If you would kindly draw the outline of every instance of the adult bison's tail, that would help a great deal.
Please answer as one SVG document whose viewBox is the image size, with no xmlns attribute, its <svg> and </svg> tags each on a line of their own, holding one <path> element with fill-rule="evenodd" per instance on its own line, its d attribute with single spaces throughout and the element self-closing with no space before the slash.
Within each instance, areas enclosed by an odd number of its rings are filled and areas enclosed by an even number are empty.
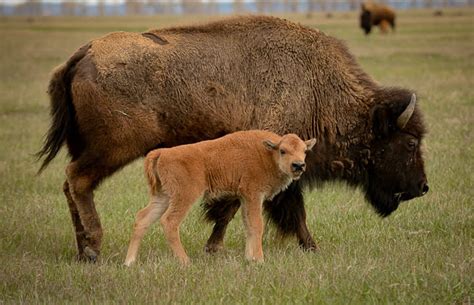
<svg viewBox="0 0 474 305">
<path fill-rule="evenodd" d="M 76 64 L 83 58 L 90 47 L 90 43 L 79 49 L 66 63 L 58 67 L 54 72 L 49 84 L 48 91 L 50 98 L 51 106 L 50 113 L 52 120 L 50 127 L 45 137 L 42 149 L 36 155 L 38 160 L 43 159 L 42 164 L 37 174 L 42 172 L 55 157 L 67 138 L 72 134 L 77 133 L 75 121 L 75 111 L 72 103 L 71 90 L 71 82 L 73 77 Z M 70 153 L 74 156 L 74 152 L 70 149 Z"/>
</svg>

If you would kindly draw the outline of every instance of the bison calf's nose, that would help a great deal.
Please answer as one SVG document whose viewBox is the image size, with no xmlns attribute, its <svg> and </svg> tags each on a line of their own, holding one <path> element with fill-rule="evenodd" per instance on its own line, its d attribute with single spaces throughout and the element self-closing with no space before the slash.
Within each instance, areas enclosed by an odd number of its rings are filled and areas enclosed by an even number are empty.
<svg viewBox="0 0 474 305">
<path fill-rule="evenodd" d="M 293 171 L 297 172 L 302 171 L 306 170 L 305 169 L 305 163 L 303 162 L 293 162 L 291 165 Z"/>
</svg>

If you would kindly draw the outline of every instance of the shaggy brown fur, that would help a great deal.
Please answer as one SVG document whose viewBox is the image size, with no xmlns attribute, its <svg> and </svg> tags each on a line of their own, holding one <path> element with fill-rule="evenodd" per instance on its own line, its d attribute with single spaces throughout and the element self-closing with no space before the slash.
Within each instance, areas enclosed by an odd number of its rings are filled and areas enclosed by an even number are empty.
<svg viewBox="0 0 474 305">
<path fill-rule="evenodd" d="M 369 2 L 361 4 L 360 26 L 364 31 L 367 36 L 371 31 L 372 26 L 379 26 L 382 33 L 387 33 L 389 26 L 395 31 L 395 21 L 396 15 L 394 10 L 386 5 Z"/>
<path fill-rule="evenodd" d="M 145 170 L 150 190 L 150 202 L 147 207 L 138 212 L 134 231 L 126 258 L 125 265 L 129 266 L 135 261 L 140 241 L 152 223 L 160 218 L 166 238 L 176 257 L 185 265 L 189 263 L 189 259 L 180 241 L 179 227 L 191 206 L 198 198 L 203 197 L 208 201 L 222 197 L 233 197 L 242 201 L 243 218 L 247 237 L 245 254 L 249 261 L 263 262 L 262 237 L 263 233 L 262 206 L 264 200 L 270 200 L 278 193 L 287 188 L 292 181 L 300 178 L 305 169 L 305 154 L 316 144 L 314 139 L 303 142 L 297 135 L 289 134 L 282 137 L 267 131 L 240 131 L 215 140 L 210 140 L 192 144 L 154 150 L 147 154 L 145 161 Z"/>
<path fill-rule="evenodd" d="M 232 18 L 204 25 L 151 30 L 145 35 L 124 32 L 112 33 L 91 42 L 80 50 L 54 73 L 50 85 L 53 122 L 40 156 L 45 156 L 42 169 L 52 160 L 63 143 L 67 144 L 72 160 L 68 166 L 65 190 L 74 220 L 80 256 L 94 260 L 99 252 L 102 231 L 93 200 L 93 191 L 99 182 L 133 160 L 155 148 L 168 147 L 215 138 L 238 130 L 265 129 L 281 134 L 294 133 L 306 138 L 318 138 L 317 153 L 308 155 L 308 175 L 272 200 L 265 203 L 266 210 L 283 234 L 294 234 L 305 249 L 316 248 L 306 225 L 302 189 L 304 185 L 315 186 L 318 182 L 338 179 L 363 188 L 369 201 L 381 215 L 387 215 L 397 208 L 400 201 L 418 196 L 427 188 L 422 159 L 418 143 L 413 150 L 403 150 L 411 140 L 421 143 L 425 128 L 417 106 L 405 128 L 397 127 L 397 118 L 409 104 L 412 93 L 408 90 L 382 87 L 364 73 L 342 42 L 319 31 L 277 18 L 253 16 Z M 208 217 L 217 222 L 207 247 L 212 251 L 221 245 L 227 223 L 238 209 L 239 201 L 222 199 L 220 204 L 207 205 Z"/>
</svg>

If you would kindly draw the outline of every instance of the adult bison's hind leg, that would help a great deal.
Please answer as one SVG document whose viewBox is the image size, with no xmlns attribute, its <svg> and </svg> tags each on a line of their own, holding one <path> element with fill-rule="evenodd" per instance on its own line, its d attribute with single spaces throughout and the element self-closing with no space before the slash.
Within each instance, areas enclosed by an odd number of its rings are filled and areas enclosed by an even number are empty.
<svg viewBox="0 0 474 305">
<path fill-rule="evenodd" d="M 70 192 L 69 188 L 69 184 L 67 180 L 66 180 L 63 186 L 63 190 L 66 197 L 73 224 L 74 226 L 78 251 L 78 259 L 84 259 L 84 249 L 87 245 L 86 241 L 86 237 L 84 228 L 81 222 L 81 219 L 76 204 L 73 199 Z"/>
<path fill-rule="evenodd" d="M 100 252 L 100 248 L 103 234 L 100 221 L 93 198 L 93 191 L 100 181 L 106 176 L 106 172 L 99 170 L 101 167 L 93 168 L 84 166 L 81 157 L 79 159 L 70 163 L 66 168 L 67 182 L 67 188 L 65 185 L 65 194 L 68 201 L 73 223 L 76 231 L 76 239 L 78 244 L 79 258 L 94 262 L 96 261 Z"/>
</svg>

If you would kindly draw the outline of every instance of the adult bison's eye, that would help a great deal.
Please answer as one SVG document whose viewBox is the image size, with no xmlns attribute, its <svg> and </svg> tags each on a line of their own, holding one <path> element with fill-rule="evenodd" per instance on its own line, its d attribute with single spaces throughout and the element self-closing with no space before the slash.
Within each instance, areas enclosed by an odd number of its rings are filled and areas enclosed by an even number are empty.
<svg viewBox="0 0 474 305">
<path fill-rule="evenodd" d="M 280 154 L 282 155 L 286 154 L 286 151 L 282 149 L 280 149 Z"/>
<path fill-rule="evenodd" d="M 410 139 L 412 140 L 408 141 L 407 145 L 409 150 L 412 151 L 414 151 L 416 148 L 418 144 L 418 141 L 414 139 Z"/>
</svg>

